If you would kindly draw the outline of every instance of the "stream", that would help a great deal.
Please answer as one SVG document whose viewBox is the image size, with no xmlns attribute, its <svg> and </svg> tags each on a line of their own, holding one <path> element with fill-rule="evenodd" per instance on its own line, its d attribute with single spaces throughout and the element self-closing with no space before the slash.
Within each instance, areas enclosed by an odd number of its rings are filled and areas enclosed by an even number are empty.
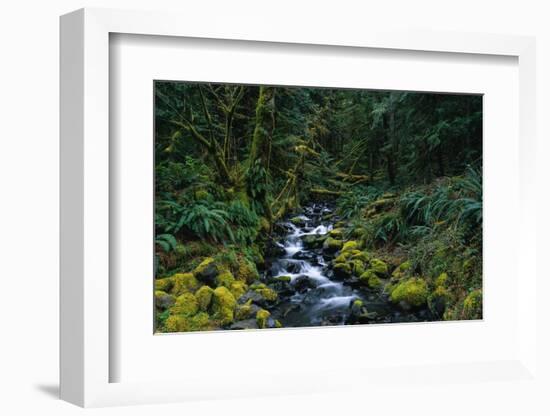
<svg viewBox="0 0 550 416">
<path fill-rule="evenodd" d="M 333 228 L 338 219 L 333 213 L 333 207 L 325 203 L 314 203 L 305 207 L 298 217 L 301 221 L 296 224 L 288 220 L 278 223 L 279 235 L 275 237 L 267 260 L 268 267 L 264 273 L 264 280 L 279 293 L 279 302 L 270 309 L 272 316 L 280 321 L 284 327 L 322 326 L 367 323 L 415 322 L 432 320 L 428 309 L 405 312 L 390 302 L 387 296 L 379 291 L 362 287 L 353 282 L 339 279 L 333 274 L 331 264 L 333 259 L 338 253 L 330 254 L 324 251 L 320 242 Z M 368 314 L 363 307 L 361 314 L 351 306 L 356 299 L 361 300 Z"/>
</svg>

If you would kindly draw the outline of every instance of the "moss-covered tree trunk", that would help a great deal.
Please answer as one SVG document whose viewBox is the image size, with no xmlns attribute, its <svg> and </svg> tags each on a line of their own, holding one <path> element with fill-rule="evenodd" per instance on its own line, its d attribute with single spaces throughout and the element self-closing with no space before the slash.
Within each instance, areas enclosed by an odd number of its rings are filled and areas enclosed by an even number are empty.
<svg viewBox="0 0 550 416">
<path fill-rule="evenodd" d="M 267 171 L 269 168 L 269 162 L 271 142 L 275 121 L 275 87 L 261 86 L 259 89 L 259 94 L 256 106 L 255 117 L 255 125 L 249 154 L 247 164 L 248 175 L 247 176 L 249 181 L 257 180 L 252 173 L 252 169 L 258 165 Z M 268 198 L 268 191 L 256 196 L 263 207 L 265 216 L 271 225 L 273 221 L 273 216 Z"/>
</svg>

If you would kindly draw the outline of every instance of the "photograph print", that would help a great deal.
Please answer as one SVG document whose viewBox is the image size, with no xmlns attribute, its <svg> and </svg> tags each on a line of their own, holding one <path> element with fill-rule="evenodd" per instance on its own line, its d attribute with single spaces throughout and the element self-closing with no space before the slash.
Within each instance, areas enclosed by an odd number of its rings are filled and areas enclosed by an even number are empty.
<svg viewBox="0 0 550 416">
<path fill-rule="evenodd" d="M 310 87 L 154 81 L 155 216 L 154 285 L 155 333 L 161 333 L 407 323 L 482 319 L 482 108 L 483 95 Z"/>
</svg>

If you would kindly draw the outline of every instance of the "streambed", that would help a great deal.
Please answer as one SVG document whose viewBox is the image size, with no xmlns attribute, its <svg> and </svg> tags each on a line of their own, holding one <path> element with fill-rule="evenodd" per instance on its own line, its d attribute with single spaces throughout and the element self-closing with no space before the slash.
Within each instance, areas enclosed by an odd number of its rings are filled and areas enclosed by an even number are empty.
<svg viewBox="0 0 550 416">
<path fill-rule="evenodd" d="M 304 208 L 300 214 L 277 224 L 278 233 L 274 235 L 266 262 L 267 268 L 264 273 L 263 280 L 278 293 L 278 302 L 269 309 L 273 318 L 279 320 L 283 327 L 293 327 L 402 322 L 413 322 L 434 320 L 428 309 L 405 311 L 392 303 L 381 289 L 370 289 L 357 283 L 357 279 L 343 279 L 335 274 L 332 268 L 332 261 L 339 253 L 324 249 L 322 243 L 339 219 L 335 216 L 331 205 L 324 203 L 312 203 Z M 360 303 L 355 300 L 361 300 L 362 308 L 357 307 Z"/>
</svg>

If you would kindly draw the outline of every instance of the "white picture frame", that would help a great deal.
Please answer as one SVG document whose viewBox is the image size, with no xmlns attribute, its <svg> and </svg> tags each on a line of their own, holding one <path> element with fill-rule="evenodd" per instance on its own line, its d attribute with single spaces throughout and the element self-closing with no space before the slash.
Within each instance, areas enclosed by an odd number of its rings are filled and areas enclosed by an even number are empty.
<svg viewBox="0 0 550 416">
<path fill-rule="evenodd" d="M 220 397 L 318 392 L 345 389 L 398 376 L 410 382 L 428 383 L 460 380 L 478 384 L 487 379 L 537 382 L 536 338 L 536 275 L 534 253 L 536 223 L 535 206 L 533 183 L 535 164 L 535 39 L 528 37 L 464 33 L 435 33 L 428 31 L 382 31 L 378 29 L 352 29 L 331 34 L 313 24 L 308 32 L 290 27 L 283 31 L 266 21 L 260 27 L 243 19 L 238 22 L 217 21 L 215 25 L 205 25 L 203 19 L 185 20 L 176 14 L 98 9 L 83 9 L 61 17 L 61 357 L 61 398 L 82 407 L 167 402 Z M 230 387 L 204 379 L 187 379 L 165 382 L 111 382 L 110 365 L 117 358 L 110 349 L 110 275 L 109 242 L 110 213 L 109 100 L 109 35 L 115 33 L 256 42 L 277 42 L 282 44 L 321 45 L 392 50 L 426 51 L 445 54 L 503 55 L 517 58 L 519 70 L 519 129 L 520 199 L 518 239 L 515 249 L 522 275 L 522 285 L 518 288 L 516 320 L 520 321 L 517 353 L 505 360 L 462 363 L 442 362 L 436 365 L 419 363 L 413 368 L 370 368 L 359 375 L 351 368 L 331 369 L 321 379 L 317 373 L 305 372 L 270 374 L 270 382 L 258 383 L 254 380 L 243 380 Z M 238 35 L 233 30 L 236 24 L 241 28 Z"/>
</svg>

